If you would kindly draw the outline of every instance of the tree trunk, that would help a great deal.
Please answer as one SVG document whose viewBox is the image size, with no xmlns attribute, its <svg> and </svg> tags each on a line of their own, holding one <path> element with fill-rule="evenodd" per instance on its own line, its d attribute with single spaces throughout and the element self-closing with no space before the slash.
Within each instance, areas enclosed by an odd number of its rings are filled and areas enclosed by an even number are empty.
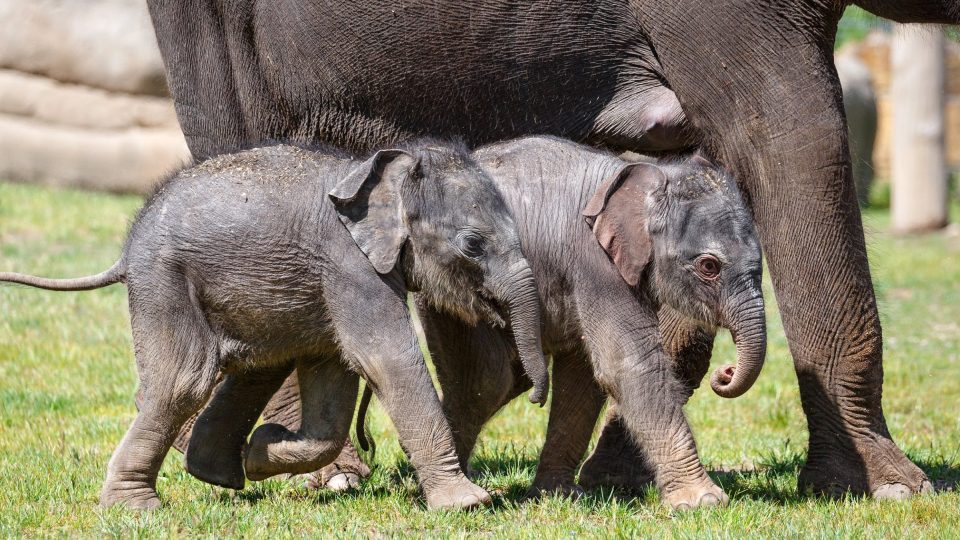
<svg viewBox="0 0 960 540">
<path fill-rule="evenodd" d="M 892 227 L 898 233 L 914 233 L 942 228 L 947 224 L 948 214 L 947 181 L 948 177 L 945 142 L 945 44 L 943 30 L 939 28 L 922 28 L 917 25 L 898 25 L 891 53 L 891 84 L 890 91 L 893 107 L 893 126 L 891 156 L 892 188 Z"/>
</svg>

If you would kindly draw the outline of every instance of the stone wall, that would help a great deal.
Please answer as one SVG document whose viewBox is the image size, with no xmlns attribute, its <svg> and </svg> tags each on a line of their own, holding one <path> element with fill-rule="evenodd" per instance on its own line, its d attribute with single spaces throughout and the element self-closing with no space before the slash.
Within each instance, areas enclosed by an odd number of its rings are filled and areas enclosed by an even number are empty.
<svg viewBox="0 0 960 540">
<path fill-rule="evenodd" d="M 145 192 L 164 175 L 190 159 L 171 101 L 166 96 L 165 75 L 144 0 L 0 0 L 0 181 L 16 181 L 75 186 L 123 192 Z"/>
</svg>

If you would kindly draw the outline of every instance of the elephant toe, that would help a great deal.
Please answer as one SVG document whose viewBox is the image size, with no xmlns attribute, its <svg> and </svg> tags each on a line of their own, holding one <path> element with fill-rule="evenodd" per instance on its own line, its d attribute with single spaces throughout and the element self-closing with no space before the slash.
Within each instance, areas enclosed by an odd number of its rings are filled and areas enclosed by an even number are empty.
<svg viewBox="0 0 960 540">
<path fill-rule="evenodd" d="M 894 483 L 884 484 L 873 490 L 872 495 L 874 499 L 881 500 L 888 500 L 901 501 L 912 497 L 917 494 L 928 494 L 933 492 L 933 485 L 928 481 L 923 481 L 916 492 L 906 485 L 898 483 Z"/>
<path fill-rule="evenodd" d="M 724 506 L 728 504 L 729 500 L 726 494 L 721 492 L 719 496 L 713 493 L 708 493 L 702 496 L 699 501 L 699 506 L 704 507 Z"/>
<path fill-rule="evenodd" d="M 359 476 L 353 473 L 341 473 L 333 476 L 327 481 L 326 486 L 329 489 L 336 492 L 341 492 L 358 488 L 360 484 L 361 480 Z"/>
<path fill-rule="evenodd" d="M 675 511 L 685 511 L 703 507 L 711 507 L 726 506 L 729 502 L 729 498 L 723 490 L 717 486 L 711 483 L 706 485 L 693 487 L 682 488 L 664 495 L 664 502 L 668 505 Z"/>
</svg>

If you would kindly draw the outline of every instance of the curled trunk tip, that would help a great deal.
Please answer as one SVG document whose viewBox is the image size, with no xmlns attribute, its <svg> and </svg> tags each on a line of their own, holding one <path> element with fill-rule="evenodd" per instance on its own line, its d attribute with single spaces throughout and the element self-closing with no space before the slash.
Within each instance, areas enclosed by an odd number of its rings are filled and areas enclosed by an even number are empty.
<svg viewBox="0 0 960 540">
<path fill-rule="evenodd" d="M 729 327 L 737 350 L 737 364 L 726 364 L 715 370 L 711 377 L 710 386 L 716 394 L 725 398 L 735 398 L 742 395 L 751 388 L 759 376 L 765 360 L 766 344 L 766 334 L 765 315 L 762 298 L 758 306 L 754 298 L 753 309 L 734 311 L 738 316 L 728 318 L 731 322 Z"/>
</svg>

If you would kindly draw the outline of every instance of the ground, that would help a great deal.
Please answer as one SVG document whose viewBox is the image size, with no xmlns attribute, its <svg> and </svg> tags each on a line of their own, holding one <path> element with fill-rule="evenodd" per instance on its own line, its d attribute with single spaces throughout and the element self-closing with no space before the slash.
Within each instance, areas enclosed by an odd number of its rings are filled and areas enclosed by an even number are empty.
<svg viewBox="0 0 960 540">
<path fill-rule="evenodd" d="M 905 238 L 891 237 L 885 212 L 873 210 L 866 215 L 871 262 L 884 325 L 885 365 L 884 407 L 892 435 L 933 480 L 939 493 L 900 503 L 861 499 L 827 500 L 797 495 L 796 477 L 805 455 L 806 431 L 792 365 L 771 290 L 767 285 L 770 341 L 767 364 L 756 387 L 738 400 L 722 400 L 708 391 L 697 392 L 687 409 L 706 467 L 732 498 L 728 508 L 672 514 L 662 507 L 655 492 L 636 498 L 624 493 L 596 492 L 579 501 L 552 499 L 527 504 L 520 500 L 531 479 L 546 423 L 546 411 L 518 399 L 487 427 L 474 462 L 479 483 L 496 495 L 494 507 L 474 513 L 427 512 L 388 420 L 377 407 L 370 422 L 379 445 L 373 478 L 355 493 L 336 495 L 277 480 L 251 484 L 241 493 L 213 487 L 192 478 L 182 468 L 179 453 L 169 454 L 157 485 L 165 508 L 146 514 L 97 507 L 97 498 L 109 456 L 136 413 L 133 402 L 136 380 L 123 285 L 92 292 L 54 293 L 19 287 L 0 287 L 0 536 L 314 536 L 397 535 L 531 537 L 617 536 L 724 537 L 950 537 L 955 535 L 960 513 L 960 237 L 955 233 Z M 104 195 L 0 183 L 0 269 L 66 277 L 98 272 L 116 260 L 128 222 L 142 200 L 136 197 Z M 728 334 L 717 340 L 716 363 L 734 358 Z"/>
</svg>

